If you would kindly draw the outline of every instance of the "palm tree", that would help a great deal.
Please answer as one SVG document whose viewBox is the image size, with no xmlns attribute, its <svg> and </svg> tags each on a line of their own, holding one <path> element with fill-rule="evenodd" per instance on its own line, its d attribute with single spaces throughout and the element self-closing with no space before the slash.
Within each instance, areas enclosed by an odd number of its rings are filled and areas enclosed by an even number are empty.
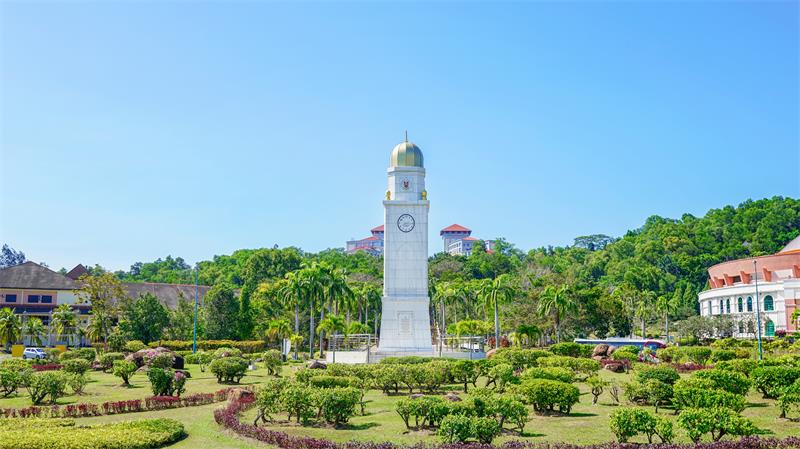
<svg viewBox="0 0 800 449">
<path fill-rule="evenodd" d="M 561 325 L 562 319 L 565 314 L 576 310 L 576 304 L 569 294 L 569 288 L 566 284 L 559 287 L 551 285 L 546 287 L 540 296 L 540 300 L 538 306 L 538 310 L 541 315 L 547 316 L 552 314 L 556 331 L 556 341 L 560 343 L 561 333 Z"/>
<path fill-rule="evenodd" d="M 338 332 L 344 332 L 346 329 L 345 319 L 340 316 L 332 314 L 324 318 L 320 323 L 317 330 L 321 334 L 326 331 L 334 337 Z M 332 345 L 333 361 L 335 364 L 335 345 Z M 320 341 L 322 338 L 320 335 Z"/>
<path fill-rule="evenodd" d="M 679 303 L 673 298 L 667 297 L 665 294 L 664 296 L 660 296 L 656 302 L 656 306 L 657 310 L 663 314 L 665 322 L 665 327 L 666 339 L 668 343 L 670 335 L 669 321 L 669 315 L 676 312 L 679 307 Z"/>
<path fill-rule="evenodd" d="M 44 339 L 44 335 L 47 333 L 47 329 L 43 324 L 40 318 L 34 317 L 28 317 L 25 323 L 24 329 L 24 333 L 30 338 L 31 343 L 37 346 L 41 346 Z"/>
<path fill-rule="evenodd" d="M 520 337 L 522 337 L 526 340 L 526 344 L 530 346 L 534 340 L 540 336 L 541 332 L 537 325 L 530 325 L 522 324 L 517 327 L 516 332 Z"/>
<path fill-rule="evenodd" d="M 68 346 L 70 342 L 70 335 L 76 324 L 76 314 L 69 304 L 61 304 L 52 312 L 51 325 L 56 335 L 56 340 L 58 341 L 60 337 L 66 336 L 66 342 Z"/>
<path fill-rule="evenodd" d="M 268 326 L 267 335 L 270 340 L 277 340 L 279 343 L 284 339 L 289 337 L 292 333 L 291 325 L 289 320 L 285 318 L 271 320 Z"/>
<path fill-rule="evenodd" d="M 299 312 L 301 303 L 306 295 L 302 275 L 302 271 L 288 272 L 285 277 L 287 282 L 281 289 L 280 294 L 282 301 L 285 306 L 294 308 L 294 316 L 295 320 L 294 327 L 294 333 L 299 335 L 300 319 Z"/>
<path fill-rule="evenodd" d="M 7 352 L 12 344 L 18 341 L 21 335 L 22 324 L 18 315 L 13 312 L 10 308 L 3 308 L 0 312 L 0 339 L 5 345 Z"/>
<path fill-rule="evenodd" d="M 494 313 L 495 348 L 499 348 L 500 344 L 500 328 L 498 308 L 500 301 L 505 302 L 510 300 L 514 297 L 515 290 L 510 284 L 508 280 L 508 275 L 503 274 L 494 279 L 482 279 L 479 291 L 479 297 L 483 298 L 484 304 L 493 307 Z"/>
<path fill-rule="evenodd" d="M 309 335 L 309 356 L 313 359 L 315 329 L 314 315 L 316 311 L 315 306 L 315 299 L 317 304 L 321 304 L 324 297 L 324 282 L 325 274 L 323 268 L 317 262 L 308 263 L 304 262 L 300 265 L 302 269 L 300 275 L 302 288 L 309 300 L 309 316 L 310 320 Z"/>
</svg>

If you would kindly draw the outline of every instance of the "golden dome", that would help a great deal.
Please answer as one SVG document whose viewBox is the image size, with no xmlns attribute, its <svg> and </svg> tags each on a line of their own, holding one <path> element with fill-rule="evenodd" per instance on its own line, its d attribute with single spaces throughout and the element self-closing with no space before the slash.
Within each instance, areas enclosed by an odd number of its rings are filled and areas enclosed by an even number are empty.
<svg viewBox="0 0 800 449">
<path fill-rule="evenodd" d="M 413 143 L 406 140 L 395 146 L 391 153 L 390 166 L 393 167 L 424 167 L 423 160 L 423 155 L 419 147 Z"/>
</svg>

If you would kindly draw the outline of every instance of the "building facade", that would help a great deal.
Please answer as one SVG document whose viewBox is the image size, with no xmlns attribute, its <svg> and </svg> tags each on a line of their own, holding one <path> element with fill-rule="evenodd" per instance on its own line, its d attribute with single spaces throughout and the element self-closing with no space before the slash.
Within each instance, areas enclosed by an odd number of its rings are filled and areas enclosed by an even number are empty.
<svg viewBox="0 0 800 449">
<path fill-rule="evenodd" d="M 440 230 L 440 235 L 443 241 L 443 251 L 452 255 L 459 255 L 468 256 L 472 253 L 473 245 L 481 239 L 470 236 L 473 231 L 456 223 Z M 359 251 L 363 251 L 376 256 L 382 256 L 384 248 L 384 224 L 371 229 L 371 236 L 362 239 L 354 240 L 350 240 L 346 242 L 346 253 L 351 254 Z M 492 252 L 494 241 L 490 240 L 484 240 L 484 242 L 487 252 Z"/>
<path fill-rule="evenodd" d="M 756 337 L 757 309 L 761 314 L 761 336 L 772 337 L 781 332 L 793 332 L 798 330 L 798 321 L 791 316 L 800 306 L 800 236 L 788 244 L 779 252 L 772 255 L 728 261 L 713 266 L 708 269 L 709 279 L 709 289 L 699 293 L 700 314 L 707 317 L 720 316 L 730 316 L 735 322 L 732 336 L 740 338 L 752 338 Z"/>
<path fill-rule="evenodd" d="M 23 323 L 28 319 L 34 317 L 39 318 L 50 331 L 45 344 L 52 345 L 65 342 L 64 336 L 53 335 L 50 325 L 53 311 L 60 305 L 67 304 L 76 314 L 77 324 L 84 327 L 91 318 L 91 305 L 78 300 L 74 290 L 81 288 L 79 277 L 88 272 L 82 265 L 78 265 L 66 274 L 61 274 L 33 262 L 26 262 L 18 265 L 0 269 L 0 309 L 9 308 L 15 313 L 21 315 Z M 128 298 L 136 298 L 145 293 L 153 294 L 166 306 L 174 309 L 181 299 L 195 301 L 195 285 L 152 283 L 122 282 L 122 288 Z M 204 286 L 197 286 L 198 299 L 200 303 L 210 287 Z M 31 344 L 30 339 L 25 335 L 23 343 Z"/>
<path fill-rule="evenodd" d="M 384 224 L 371 229 L 371 236 L 358 240 L 351 240 L 346 242 L 346 253 L 351 254 L 360 251 L 364 251 L 372 255 L 378 256 L 383 255 L 384 241 Z"/>
</svg>

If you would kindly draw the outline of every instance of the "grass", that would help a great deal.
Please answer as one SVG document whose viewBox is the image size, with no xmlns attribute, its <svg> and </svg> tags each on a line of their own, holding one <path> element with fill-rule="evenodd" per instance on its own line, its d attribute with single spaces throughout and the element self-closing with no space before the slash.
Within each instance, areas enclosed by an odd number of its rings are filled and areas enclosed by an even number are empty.
<svg viewBox="0 0 800 449">
<path fill-rule="evenodd" d="M 354 417 L 347 426 L 337 429 L 326 427 L 301 427 L 286 423 L 271 424 L 270 428 L 296 435 L 303 435 L 340 441 L 356 440 L 389 441 L 400 443 L 410 443 L 422 441 L 433 441 L 436 437 L 426 430 L 408 431 L 394 410 L 395 402 L 406 395 L 386 396 L 372 389 L 366 396 L 367 404 L 367 415 Z M 570 416 L 539 416 L 532 413 L 522 437 L 512 434 L 502 435 L 497 442 L 517 437 L 531 442 L 558 441 L 577 443 L 593 443 L 606 442 L 614 439 L 608 428 L 608 416 L 617 408 L 608 392 L 604 392 L 597 406 L 591 405 L 591 395 L 585 384 L 578 384 L 582 393 L 580 403 L 575 405 Z M 265 447 L 261 443 L 240 438 L 220 428 L 213 420 L 213 410 L 222 404 L 214 404 L 204 406 L 78 419 L 79 424 L 100 423 L 159 417 L 176 419 L 185 425 L 189 437 L 169 447 L 174 448 L 212 447 L 217 448 L 242 448 Z M 137 373 L 132 379 L 132 387 L 121 386 L 121 381 L 110 374 L 92 372 L 92 380 L 83 396 L 69 396 L 59 400 L 59 404 L 143 398 L 151 394 L 147 377 Z M 751 392 L 748 399 L 750 406 L 742 413 L 767 435 L 781 437 L 800 434 L 800 423 L 778 419 L 779 413 L 773 400 L 762 399 L 760 394 Z M 208 372 L 202 373 L 197 365 L 188 365 L 192 378 L 188 381 L 186 394 L 215 391 L 226 386 L 218 384 L 215 377 Z M 18 397 L 0 399 L 0 407 L 25 407 L 31 404 L 23 390 Z M 258 384 L 269 377 L 264 369 L 250 371 L 242 381 L 243 385 Z M 631 375 L 613 373 L 603 370 L 601 376 L 620 385 L 631 380 Z M 661 408 L 659 414 L 674 420 L 673 409 Z M 255 410 L 249 410 L 241 419 L 251 422 L 255 416 Z M 683 432 L 676 427 L 677 441 L 688 441 Z M 290 375 L 297 365 L 284 367 L 283 376 Z M 460 386 L 452 385 L 447 390 L 460 391 Z M 654 407 L 644 407 L 652 412 Z M 281 420 L 286 415 L 278 415 Z M 640 438 L 637 442 L 646 442 Z"/>
</svg>

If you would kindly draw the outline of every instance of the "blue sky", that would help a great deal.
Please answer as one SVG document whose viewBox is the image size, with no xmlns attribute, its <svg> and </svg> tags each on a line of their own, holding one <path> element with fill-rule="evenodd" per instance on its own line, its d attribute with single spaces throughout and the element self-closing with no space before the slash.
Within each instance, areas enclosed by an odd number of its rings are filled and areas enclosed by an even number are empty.
<svg viewBox="0 0 800 449">
<path fill-rule="evenodd" d="M 439 249 L 438 229 L 455 222 L 470 227 L 479 238 L 503 236 L 521 248 L 570 244 L 575 236 L 598 232 L 618 236 L 654 214 L 672 217 L 774 195 L 800 197 L 798 2 L 337 3 L 197 2 L 1 2 L 0 240 L 55 268 L 97 263 L 114 269 L 172 254 L 193 262 L 242 248 L 296 245 L 310 251 L 340 246 L 380 223 L 389 153 L 406 129 L 425 154 L 431 212 L 431 252 Z"/>
</svg>

